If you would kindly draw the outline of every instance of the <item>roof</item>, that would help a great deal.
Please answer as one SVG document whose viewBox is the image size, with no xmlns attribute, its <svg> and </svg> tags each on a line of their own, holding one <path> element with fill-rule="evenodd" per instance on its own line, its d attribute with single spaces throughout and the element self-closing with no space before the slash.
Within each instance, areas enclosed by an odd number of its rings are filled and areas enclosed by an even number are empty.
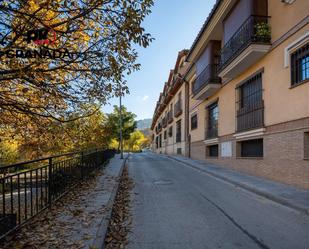
<svg viewBox="0 0 309 249">
<path fill-rule="evenodd" d="M 161 103 L 160 103 L 163 96 L 163 93 L 165 91 L 167 90 L 167 85 L 170 84 L 171 84 L 173 77 L 174 74 L 177 70 L 179 66 L 180 61 L 183 56 L 186 56 L 189 50 L 188 49 L 184 49 L 180 51 L 179 50 L 175 64 L 174 69 L 171 69 L 169 73 L 168 81 L 164 84 L 163 90 L 164 91 L 160 93 L 159 100 L 156 105 L 153 117 L 151 128 L 153 129 L 153 127 L 157 119 L 156 115 Z"/>
<path fill-rule="evenodd" d="M 213 7 L 205 21 L 202 27 L 194 41 L 187 55 L 187 58 L 190 57 L 190 56 L 198 42 L 201 37 L 203 33 L 207 27 L 210 21 L 220 4 L 224 0 L 216 0 L 216 2 Z"/>
</svg>

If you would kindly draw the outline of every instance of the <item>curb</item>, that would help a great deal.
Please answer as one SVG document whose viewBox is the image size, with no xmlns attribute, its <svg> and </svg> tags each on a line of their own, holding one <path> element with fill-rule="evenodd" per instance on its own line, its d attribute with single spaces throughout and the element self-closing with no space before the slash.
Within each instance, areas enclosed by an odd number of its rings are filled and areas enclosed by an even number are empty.
<svg viewBox="0 0 309 249">
<path fill-rule="evenodd" d="M 112 191 L 106 207 L 109 207 L 109 210 L 107 212 L 107 216 L 102 219 L 98 228 L 96 234 L 95 238 L 90 248 L 97 249 L 105 249 L 105 243 L 104 243 L 107 232 L 107 229 L 111 218 L 113 205 L 118 189 L 119 185 L 119 181 L 117 181 Z M 122 175 L 124 167 L 128 158 L 129 158 L 130 154 L 128 154 L 124 159 L 118 174 L 117 177 L 118 178 Z"/>
<path fill-rule="evenodd" d="M 270 200 L 280 204 L 296 210 L 306 214 L 307 215 L 309 215 L 309 208 L 299 205 L 293 203 L 277 196 L 255 188 L 243 183 L 231 179 L 209 171 L 206 169 L 202 169 L 188 162 L 185 162 L 177 158 L 172 157 L 167 155 L 165 155 L 167 158 L 180 162 L 193 168 L 203 172 L 214 177 L 230 183 L 251 192 L 266 198 Z"/>
</svg>

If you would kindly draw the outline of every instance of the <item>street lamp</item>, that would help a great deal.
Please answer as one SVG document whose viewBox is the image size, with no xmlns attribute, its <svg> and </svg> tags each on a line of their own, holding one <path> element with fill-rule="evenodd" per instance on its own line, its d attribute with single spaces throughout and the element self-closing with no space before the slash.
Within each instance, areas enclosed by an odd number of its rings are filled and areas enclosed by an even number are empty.
<svg viewBox="0 0 309 249">
<path fill-rule="evenodd" d="M 120 139 L 120 151 L 121 149 L 120 154 L 121 154 L 120 158 L 123 159 L 123 143 L 122 126 L 123 125 L 122 118 L 122 91 L 120 83 L 119 86 L 119 125 L 120 129 L 119 133 Z"/>
</svg>

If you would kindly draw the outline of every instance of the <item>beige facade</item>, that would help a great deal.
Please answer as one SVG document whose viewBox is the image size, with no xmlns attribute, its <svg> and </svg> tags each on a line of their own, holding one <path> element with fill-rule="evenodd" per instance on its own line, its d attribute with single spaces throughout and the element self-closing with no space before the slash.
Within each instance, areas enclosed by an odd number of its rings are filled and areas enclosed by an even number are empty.
<svg viewBox="0 0 309 249">
<path fill-rule="evenodd" d="M 187 119 L 185 118 L 186 112 L 186 84 L 182 79 L 189 65 L 185 60 L 187 52 L 187 50 L 184 50 L 179 53 L 174 70 L 173 68 L 170 72 L 168 80 L 165 84 L 156 107 L 153 123 L 152 125 L 153 137 L 152 149 L 158 153 L 186 155 L 186 125 L 185 123 Z M 180 123 L 180 127 L 177 129 L 179 123 Z"/>
<path fill-rule="evenodd" d="M 309 185 L 309 45 L 309 28 L 308 19 L 309 1 L 299 0 L 290 4 L 273 0 L 264 1 L 250 0 L 222 0 L 217 2 L 215 6 L 186 56 L 187 69 L 184 75 L 183 88 L 187 87 L 188 91 L 184 99 L 188 104 L 186 111 L 182 114 L 184 121 L 184 147 L 186 155 L 254 175 L 308 189 Z M 192 127 L 193 117 L 197 119 L 197 126 Z M 219 49 L 208 44 L 220 44 Z M 176 153 L 173 149 L 166 153 Z"/>
</svg>

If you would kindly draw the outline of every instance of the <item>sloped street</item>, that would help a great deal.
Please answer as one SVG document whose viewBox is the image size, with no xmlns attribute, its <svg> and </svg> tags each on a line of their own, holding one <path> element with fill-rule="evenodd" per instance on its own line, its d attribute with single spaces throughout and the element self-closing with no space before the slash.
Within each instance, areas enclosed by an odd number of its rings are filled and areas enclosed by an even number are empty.
<svg viewBox="0 0 309 249">
<path fill-rule="evenodd" d="M 132 193 L 132 232 L 129 237 L 129 244 L 127 248 L 134 249 L 140 248 L 144 249 L 153 248 L 159 249 L 184 248 L 192 249 L 207 248 L 213 249 L 218 248 L 236 249 L 243 248 L 250 249 L 261 248 L 304 249 L 309 247 L 309 215 L 289 208 L 242 189 L 224 181 L 218 179 L 180 163 L 152 153 L 133 154 L 128 161 L 129 173 L 135 183 L 135 187 Z"/>
</svg>

